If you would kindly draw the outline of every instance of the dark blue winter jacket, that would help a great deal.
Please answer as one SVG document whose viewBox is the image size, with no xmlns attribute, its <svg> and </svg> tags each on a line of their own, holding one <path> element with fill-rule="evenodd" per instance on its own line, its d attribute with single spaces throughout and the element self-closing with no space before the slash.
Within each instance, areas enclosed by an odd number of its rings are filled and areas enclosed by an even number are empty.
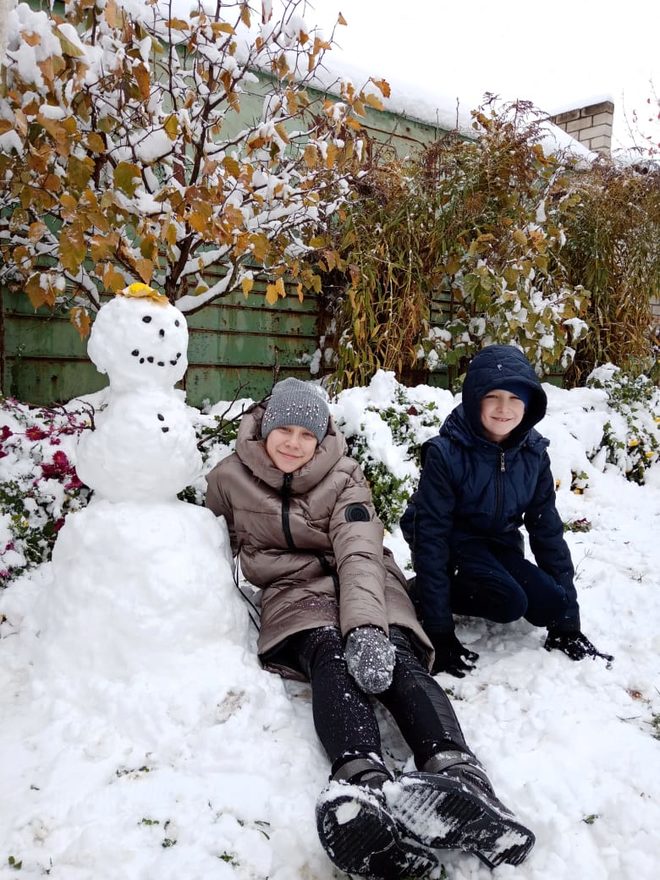
<svg viewBox="0 0 660 880">
<path fill-rule="evenodd" d="M 573 581 L 574 571 L 568 547 L 563 536 L 563 525 L 555 506 L 555 490 L 547 448 L 549 442 L 532 427 L 545 416 L 547 400 L 538 378 L 524 355 L 513 346 L 491 345 L 479 352 L 469 365 L 462 391 L 462 404 L 452 411 L 443 424 L 439 435 L 423 445 L 420 482 L 401 521 L 402 530 L 413 552 L 417 591 L 425 629 L 430 633 L 446 632 L 454 629 L 450 598 L 449 570 L 454 556 L 470 554 L 470 542 L 508 545 L 523 551 L 523 540 L 519 528 L 525 525 L 536 564 L 567 590 L 569 606 L 561 625 L 568 629 L 579 628 L 579 610 Z M 524 384 L 529 390 L 529 399 L 522 422 L 502 444 L 491 442 L 482 433 L 480 412 L 481 398 L 507 380 Z"/>
</svg>

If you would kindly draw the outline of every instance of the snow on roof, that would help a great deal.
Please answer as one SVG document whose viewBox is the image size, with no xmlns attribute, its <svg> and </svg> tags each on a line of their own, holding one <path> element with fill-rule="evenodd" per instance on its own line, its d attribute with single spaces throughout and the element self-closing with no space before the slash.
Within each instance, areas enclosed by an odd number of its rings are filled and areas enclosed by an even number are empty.
<svg viewBox="0 0 660 880">
<path fill-rule="evenodd" d="M 473 108 L 456 96 L 452 97 L 426 84 L 414 83 L 401 79 L 388 79 L 392 94 L 387 98 L 383 97 L 375 86 L 371 84 L 364 90 L 378 95 L 387 111 L 406 118 L 447 131 L 454 130 L 467 137 L 476 137 L 471 112 Z M 329 58 L 327 53 L 318 69 L 313 85 L 334 94 L 339 94 L 341 81 L 351 80 L 358 87 L 369 81 L 370 74 L 361 66 Z M 540 142 L 545 154 L 558 153 L 565 155 L 569 154 L 580 161 L 589 163 L 598 158 L 598 154 L 588 149 L 573 137 L 548 120 L 541 125 L 542 135 Z M 594 99 L 594 103 L 610 98 Z"/>
<path fill-rule="evenodd" d="M 571 102 L 566 101 L 551 105 L 549 112 L 554 116 L 567 112 L 573 111 L 607 102 L 611 103 L 615 102 L 613 96 L 609 93 L 600 93 L 598 94 L 583 95 L 571 99 Z"/>
</svg>

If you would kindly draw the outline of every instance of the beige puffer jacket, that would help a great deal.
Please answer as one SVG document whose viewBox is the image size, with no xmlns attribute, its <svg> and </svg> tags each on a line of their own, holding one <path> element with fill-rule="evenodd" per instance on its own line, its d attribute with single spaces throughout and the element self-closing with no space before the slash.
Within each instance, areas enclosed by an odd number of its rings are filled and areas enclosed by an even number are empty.
<svg viewBox="0 0 660 880">
<path fill-rule="evenodd" d="M 257 651 L 266 667 L 290 677 L 303 678 L 299 671 L 289 667 L 275 649 L 294 633 L 317 627 L 339 625 L 344 636 L 355 627 L 372 624 L 387 632 L 391 623 L 409 630 L 419 654 L 431 665 L 433 649 L 418 621 L 405 587 L 405 578 L 388 551 L 383 551 L 383 527 L 374 510 L 370 490 L 357 462 L 345 455 L 345 441 L 330 418 L 329 431 L 310 462 L 289 476 L 276 468 L 267 454 L 260 430 L 264 408 L 260 406 L 243 416 L 234 453 L 222 461 L 209 473 L 206 506 L 226 519 L 234 552 L 239 554 L 243 574 L 255 586 L 261 589 L 261 627 Z"/>
</svg>

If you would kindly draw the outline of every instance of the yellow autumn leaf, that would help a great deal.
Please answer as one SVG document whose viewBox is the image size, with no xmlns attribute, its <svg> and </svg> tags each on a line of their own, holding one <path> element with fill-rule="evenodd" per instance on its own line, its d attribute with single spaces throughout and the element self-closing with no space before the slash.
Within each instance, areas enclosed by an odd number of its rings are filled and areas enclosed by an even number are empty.
<svg viewBox="0 0 660 880">
<path fill-rule="evenodd" d="M 251 25 L 250 9 L 248 3 L 244 3 L 241 9 L 240 19 L 245 26 L 249 28 Z M 257 50 L 259 50 L 259 46 L 257 46 Z"/>
<path fill-rule="evenodd" d="M 338 151 L 338 149 L 336 145 L 332 143 L 328 143 L 327 147 L 325 159 L 325 167 L 328 169 L 332 169 L 335 163 Z"/>
<path fill-rule="evenodd" d="M 262 233 L 254 233 L 249 240 L 252 247 L 252 251 L 256 259 L 261 262 L 265 260 L 268 254 L 270 247 L 267 237 Z"/>
<path fill-rule="evenodd" d="M 75 188 L 80 190 L 84 188 L 90 179 L 94 171 L 94 162 L 88 155 L 81 159 L 73 155 L 68 158 L 67 167 L 67 182 Z"/>
<path fill-rule="evenodd" d="M 238 161 L 234 158 L 230 156 L 225 156 L 222 161 L 222 165 L 230 175 L 237 179 L 240 177 L 241 167 Z"/>
<path fill-rule="evenodd" d="M 265 145 L 267 141 L 264 137 L 260 136 L 256 136 L 247 142 L 247 147 L 249 152 L 259 149 Z"/>
<path fill-rule="evenodd" d="M 198 210 L 196 211 L 192 211 L 188 217 L 187 220 L 192 229 L 201 234 L 203 234 L 207 231 L 209 223 L 208 217 L 204 215 L 205 214 Z"/>
<path fill-rule="evenodd" d="M 247 277 L 242 279 L 241 284 L 243 294 L 246 299 L 253 288 L 254 284 L 254 279 Z"/>
<path fill-rule="evenodd" d="M 145 234 L 139 244 L 141 255 L 147 259 L 153 261 L 157 258 L 158 250 L 158 241 L 155 235 L 151 234 Z"/>
<path fill-rule="evenodd" d="M 341 12 L 339 12 L 337 22 L 337 24 L 345 26 L 348 24 L 345 18 Z"/>
<path fill-rule="evenodd" d="M 511 288 L 515 288 L 519 277 L 519 273 L 514 267 L 508 267 L 504 270 L 503 275 L 507 284 Z"/>
<path fill-rule="evenodd" d="M 145 283 L 145 286 L 150 281 L 154 270 L 154 262 L 145 258 L 135 260 L 135 265 L 138 273 Z"/>
<path fill-rule="evenodd" d="M 364 100 L 366 104 L 377 110 L 383 110 L 383 104 L 381 100 L 375 95 L 370 93 L 364 96 Z"/>
<path fill-rule="evenodd" d="M 130 298 L 141 298 L 148 299 L 154 303 L 163 305 L 168 302 L 167 297 L 145 283 L 135 282 L 117 291 L 118 295 Z M 105 283 L 105 275 L 104 280 Z"/>
<path fill-rule="evenodd" d="M 41 285 L 41 273 L 34 273 L 29 279 L 25 286 L 25 290 L 35 311 L 46 303 L 46 292 Z"/>
<path fill-rule="evenodd" d="M 106 148 L 104 139 L 96 132 L 89 132 L 86 136 L 87 147 L 93 152 L 99 154 L 104 153 Z"/>
<path fill-rule="evenodd" d="M 278 300 L 278 293 L 276 285 L 268 283 L 265 296 L 266 302 L 270 305 L 274 305 Z"/>
<path fill-rule="evenodd" d="M 307 144 L 304 151 L 303 157 L 304 161 L 308 168 L 313 169 L 318 165 L 318 151 L 316 147 L 311 144 Z"/>
<path fill-rule="evenodd" d="M 93 235 L 90 240 L 90 252 L 93 260 L 100 261 L 105 259 L 112 255 L 117 242 L 112 236 L 104 235 Z"/>
<path fill-rule="evenodd" d="M 131 198 L 141 181 L 141 174 L 140 169 L 137 165 L 128 162 L 122 161 L 114 168 L 114 182 L 116 187 L 124 192 Z"/>
<path fill-rule="evenodd" d="M 119 26 L 120 22 L 121 14 L 115 1 L 116 0 L 107 0 L 104 11 L 104 16 L 109 26 L 113 28 Z"/>
<path fill-rule="evenodd" d="M 527 237 L 524 232 L 520 229 L 513 230 L 512 236 L 515 242 L 523 246 L 527 245 Z"/>
<path fill-rule="evenodd" d="M 169 139 L 173 141 L 176 139 L 178 132 L 178 120 L 176 114 L 171 114 L 164 120 L 163 127 Z"/>
<path fill-rule="evenodd" d="M 81 57 L 85 54 L 82 49 L 70 40 L 60 31 L 59 27 L 55 27 L 55 33 L 60 43 L 63 53 L 71 57 Z"/>
<path fill-rule="evenodd" d="M 86 254 L 86 246 L 82 233 L 79 229 L 68 227 L 60 233 L 60 251 L 59 255 L 61 264 L 64 269 L 70 271 L 73 275 L 77 274 L 84 259 Z"/>
<path fill-rule="evenodd" d="M 46 224 L 41 221 L 36 221 L 28 226 L 28 237 L 30 241 L 35 242 L 39 240 L 44 234 L 47 230 Z"/>
<path fill-rule="evenodd" d="M 390 97 L 391 93 L 391 89 L 389 83 L 384 79 L 378 79 L 371 77 L 370 80 L 381 92 L 385 98 Z"/>
<path fill-rule="evenodd" d="M 171 248 L 176 244 L 176 225 L 173 223 L 168 223 L 165 229 L 165 240 Z"/>
<path fill-rule="evenodd" d="M 79 333 L 81 339 L 85 339 L 89 335 L 91 323 L 91 320 L 87 309 L 82 306 L 75 306 L 70 309 L 69 315 L 70 321 Z"/>
<path fill-rule="evenodd" d="M 283 123 L 275 123 L 275 128 L 282 141 L 286 144 L 290 143 L 289 137 Z"/>
<path fill-rule="evenodd" d="M 73 213 L 77 208 L 78 204 L 77 200 L 70 193 L 66 192 L 61 195 L 59 200 L 61 205 L 65 210 L 65 212 Z M 69 219 L 68 218 L 65 213 L 65 219 Z"/>
<path fill-rule="evenodd" d="M 145 100 L 149 98 L 151 89 L 151 78 L 149 72 L 144 65 L 140 64 L 135 67 L 133 71 L 141 97 Z"/>
<path fill-rule="evenodd" d="M 110 292 L 116 293 L 125 287 L 126 282 L 124 276 L 111 264 L 107 264 L 102 276 L 104 287 Z"/>
</svg>

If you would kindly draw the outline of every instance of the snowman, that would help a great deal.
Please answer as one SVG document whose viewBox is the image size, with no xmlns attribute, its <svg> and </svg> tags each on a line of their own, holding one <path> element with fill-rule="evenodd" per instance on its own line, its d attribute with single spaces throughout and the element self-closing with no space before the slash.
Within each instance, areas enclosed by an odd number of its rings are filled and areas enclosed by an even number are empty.
<svg viewBox="0 0 660 880">
<path fill-rule="evenodd" d="M 165 500 L 174 496 L 192 482 L 201 471 L 201 458 L 196 446 L 195 434 L 183 399 L 184 393 L 172 387 L 184 376 L 187 366 L 188 329 L 184 317 L 166 298 L 144 284 L 133 284 L 101 308 L 93 326 L 88 346 L 89 357 L 100 372 L 108 375 L 110 391 L 108 408 L 98 415 L 96 429 L 83 436 L 78 450 L 76 468 L 80 479 L 94 490 L 97 495 L 114 502 L 133 500 Z"/>
<path fill-rule="evenodd" d="M 35 665 L 37 686 L 52 699 L 77 704 L 87 712 L 114 713 L 116 723 L 125 725 L 127 717 L 140 733 L 156 737 L 165 717 L 195 718 L 204 702 L 214 698 L 209 686 L 209 670 L 217 661 L 217 645 L 233 643 L 240 652 L 246 640 L 247 616 L 233 587 L 227 533 L 208 509 L 179 501 L 175 495 L 198 477 L 202 463 L 184 393 L 174 388 L 187 369 L 188 330 L 183 314 L 147 285 L 133 284 L 101 308 L 93 326 L 88 347 L 89 356 L 99 370 L 109 376 L 106 408 L 96 413 L 94 428 L 81 436 L 75 464 L 80 478 L 95 491 L 89 506 L 68 516 L 53 550 L 53 582 L 38 609 L 39 650 Z"/>
</svg>

